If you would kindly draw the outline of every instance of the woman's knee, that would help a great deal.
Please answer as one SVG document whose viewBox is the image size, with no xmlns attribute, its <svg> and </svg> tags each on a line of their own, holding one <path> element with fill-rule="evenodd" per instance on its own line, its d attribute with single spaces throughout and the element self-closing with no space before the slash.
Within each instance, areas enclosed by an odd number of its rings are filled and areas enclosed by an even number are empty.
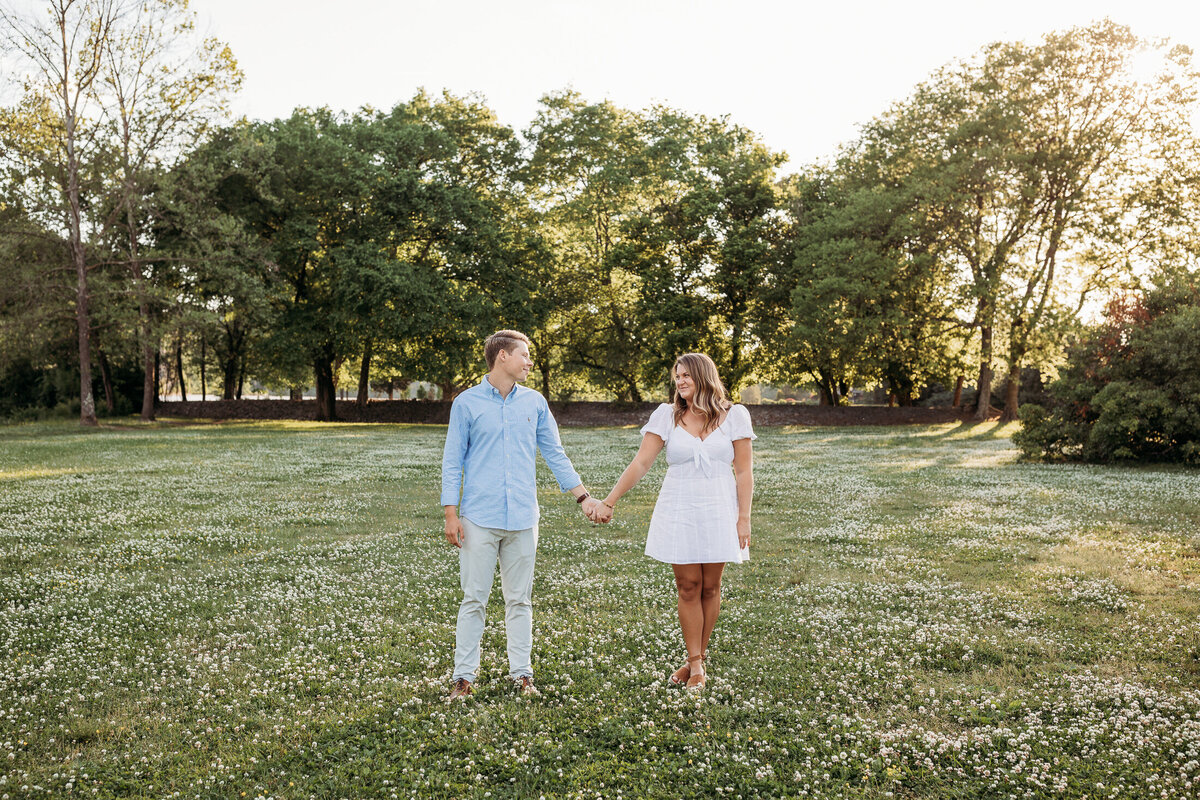
<svg viewBox="0 0 1200 800">
<path fill-rule="evenodd" d="M 685 602 L 691 602 L 699 599 L 702 590 L 701 581 L 677 578 L 676 582 L 679 599 Z"/>
<path fill-rule="evenodd" d="M 701 600 L 708 601 L 720 597 L 721 591 L 721 585 L 719 581 L 714 584 L 705 584 L 701 590 Z"/>
</svg>

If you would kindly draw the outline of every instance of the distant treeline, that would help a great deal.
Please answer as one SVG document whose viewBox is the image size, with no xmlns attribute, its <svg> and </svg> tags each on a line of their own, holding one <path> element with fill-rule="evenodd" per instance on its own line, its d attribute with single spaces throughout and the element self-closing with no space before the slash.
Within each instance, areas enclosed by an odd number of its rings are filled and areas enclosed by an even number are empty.
<svg viewBox="0 0 1200 800">
<path fill-rule="evenodd" d="M 782 173 L 785 158 L 737 123 L 657 107 L 636 111 L 562 92 L 546 95 L 528 129 L 514 132 L 477 98 L 421 93 L 389 110 L 299 109 L 285 120 L 221 123 L 241 76 L 232 55 L 220 42 L 205 41 L 188 61 L 177 58 L 192 14 L 175 3 L 110 1 L 65 11 L 63 25 L 94 31 L 65 79 L 45 53 L 63 55 L 53 24 L 8 16 L 10 55 L 31 65 L 23 91 L 0 109 L 0 384 L 12 407 L 76 398 L 85 422 L 94 420 L 95 395 L 113 412 L 139 409 L 149 419 L 162 391 L 214 392 L 237 399 L 248 380 L 281 389 L 316 385 L 319 416 L 332 419 L 337 384 L 354 381 L 363 402 L 370 387 L 431 381 L 448 397 L 481 376 L 480 340 L 502 326 L 527 331 L 537 367 L 530 382 L 554 400 L 594 396 L 634 402 L 662 390 L 676 354 L 697 350 L 712 354 L 732 391 L 760 381 L 814 385 L 825 404 L 841 404 L 852 386 L 883 386 L 900 406 L 938 385 L 985 416 L 994 403 L 1016 416 L 1023 368 L 1053 369 L 1085 327 L 1086 311 L 1153 274 L 1187 274 L 1200 252 L 1200 162 L 1193 122 L 1197 78 L 1188 48 L 1142 39 L 1110 21 L 1046 36 L 1039 44 L 999 43 L 938 72 L 872 121 L 829 162 Z"/>
</svg>

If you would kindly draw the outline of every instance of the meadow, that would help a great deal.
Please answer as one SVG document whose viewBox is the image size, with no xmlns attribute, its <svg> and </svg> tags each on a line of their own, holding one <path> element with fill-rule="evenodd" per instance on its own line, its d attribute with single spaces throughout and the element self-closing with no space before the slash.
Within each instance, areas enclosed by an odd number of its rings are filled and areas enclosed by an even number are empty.
<svg viewBox="0 0 1200 800">
<path fill-rule="evenodd" d="M 641 555 L 662 464 L 619 505 L 613 524 L 594 527 L 541 471 L 543 513 L 535 589 L 534 664 L 542 697 L 522 698 L 505 678 L 503 607 L 496 582 L 477 693 L 465 704 L 447 705 L 458 594 L 456 555 L 443 539 L 438 494 L 443 427 L 258 423 L 137 426 L 85 431 L 65 422 L 0 427 L 0 799 L 57 797 L 234 798 L 683 798 L 1181 798 L 1200 794 L 1200 472 L 1020 463 L 1005 429 L 993 423 L 899 428 L 759 429 L 752 561 L 726 571 L 723 613 L 711 646 L 709 688 L 699 695 L 668 686 L 666 678 L 682 659 L 670 569 Z M 564 444 L 590 488 L 607 490 L 638 446 L 636 429 L 563 429 Z"/>
</svg>

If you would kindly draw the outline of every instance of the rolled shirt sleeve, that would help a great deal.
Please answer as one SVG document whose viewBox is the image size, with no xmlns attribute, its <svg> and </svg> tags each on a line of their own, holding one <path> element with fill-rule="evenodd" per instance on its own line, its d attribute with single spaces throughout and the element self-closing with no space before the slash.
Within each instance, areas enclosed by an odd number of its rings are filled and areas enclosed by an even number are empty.
<svg viewBox="0 0 1200 800">
<path fill-rule="evenodd" d="M 537 427 L 537 446 L 543 458 L 551 470 L 562 491 L 566 492 L 580 485 L 582 481 L 566 454 L 561 442 L 557 424 L 545 399 L 541 398 L 538 410 Z"/>
</svg>

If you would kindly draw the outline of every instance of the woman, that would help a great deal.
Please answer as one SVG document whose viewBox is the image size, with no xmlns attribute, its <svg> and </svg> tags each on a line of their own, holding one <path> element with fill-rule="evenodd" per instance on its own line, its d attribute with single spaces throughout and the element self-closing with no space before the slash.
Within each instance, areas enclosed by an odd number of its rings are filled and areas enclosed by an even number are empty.
<svg viewBox="0 0 1200 800">
<path fill-rule="evenodd" d="M 720 610 L 721 576 L 726 563 L 747 561 L 751 530 L 750 520 L 753 489 L 752 442 L 755 438 L 747 408 L 729 403 L 714 362 L 705 354 L 691 353 L 680 356 L 673 367 L 674 402 L 659 405 L 642 431 L 643 444 L 599 509 L 595 521 L 608 522 L 619 499 L 645 475 L 661 450 L 666 449 L 668 468 L 650 523 L 645 554 L 673 566 L 678 595 L 678 615 L 687 652 L 687 662 L 669 677 L 672 684 L 686 683 L 689 688 L 701 688 L 706 684 L 705 653 Z"/>
</svg>

